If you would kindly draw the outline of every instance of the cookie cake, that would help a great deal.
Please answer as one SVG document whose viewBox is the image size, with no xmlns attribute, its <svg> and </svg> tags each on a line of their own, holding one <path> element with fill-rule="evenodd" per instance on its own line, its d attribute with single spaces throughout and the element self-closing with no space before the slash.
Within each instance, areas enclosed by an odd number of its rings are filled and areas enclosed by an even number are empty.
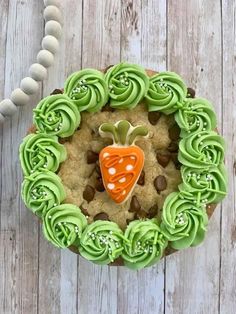
<svg viewBox="0 0 236 314">
<path fill-rule="evenodd" d="M 224 159 L 225 144 L 223 139 L 217 132 L 216 114 L 210 102 L 203 98 L 197 98 L 194 91 L 186 86 L 182 78 L 174 72 L 156 72 L 144 69 L 139 65 L 120 63 L 101 71 L 94 69 L 84 69 L 73 74 L 67 78 L 63 89 L 58 89 L 39 103 L 33 111 L 33 125 L 20 146 L 20 159 L 24 177 L 22 188 L 22 197 L 27 207 L 40 218 L 44 237 L 58 248 L 68 248 L 90 261 L 101 265 L 112 264 L 124 265 L 132 269 L 139 269 L 150 266 L 159 261 L 162 257 L 175 251 L 198 245 L 203 241 L 207 231 L 208 221 L 217 203 L 221 201 L 226 194 L 227 186 Z"/>
</svg>

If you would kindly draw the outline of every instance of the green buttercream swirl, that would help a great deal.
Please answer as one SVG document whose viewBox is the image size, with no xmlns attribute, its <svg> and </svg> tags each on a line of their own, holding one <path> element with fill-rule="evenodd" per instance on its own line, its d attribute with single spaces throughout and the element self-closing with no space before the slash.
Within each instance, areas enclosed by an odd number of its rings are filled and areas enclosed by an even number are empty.
<svg viewBox="0 0 236 314">
<path fill-rule="evenodd" d="M 80 240 L 80 245 L 79 250 L 81 255 L 85 258 L 97 264 L 103 265 L 111 263 L 121 255 L 123 248 L 123 240 L 124 236 L 122 231 L 116 223 L 108 221 L 104 221 L 98 220 L 87 226 L 87 227 L 84 231 Z"/>
<path fill-rule="evenodd" d="M 146 93 L 148 89 L 149 85 L 149 80 L 147 75 L 144 69 L 138 65 L 125 63 L 121 63 L 110 68 L 105 75 L 105 79 L 109 88 L 110 106 L 117 109 L 132 109 L 142 100 Z"/>
<path fill-rule="evenodd" d="M 197 98 L 192 99 L 187 99 L 183 107 L 178 110 L 175 114 L 175 119 L 181 129 L 180 137 L 186 136 L 190 133 L 192 134 L 196 132 L 205 131 L 210 131 L 216 128 L 216 116 L 213 108 L 211 104 L 205 99 Z"/>
<path fill-rule="evenodd" d="M 60 204 L 64 200 L 66 196 L 63 185 L 59 176 L 50 171 L 45 170 L 44 172 L 36 172 L 29 176 L 25 177 L 22 186 L 22 197 L 26 206 L 39 216 L 39 217 L 44 216 L 49 209 Z"/>
<path fill-rule="evenodd" d="M 40 102 L 34 110 L 34 122 L 40 133 L 45 133 L 51 135 L 57 135 L 60 137 L 68 137 L 72 135 L 78 127 L 80 123 L 80 113 L 75 104 L 66 95 L 60 94 L 55 94 L 57 95 L 52 95 L 45 98 Z"/>
<path fill-rule="evenodd" d="M 58 170 L 59 164 L 65 160 L 67 155 L 66 150 L 64 146 L 58 143 L 58 139 L 56 136 L 52 136 L 40 133 L 38 134 L 30 134 L 24 138 L 19 150 L 20 156 L 21 165 L 25 176 L 30 174 L 36 171 L 41 171 L 46 169 L 54 172 Z"/>
<path fill-rule="evenodd" d="M 106 83 L 104 79 L 104 74 L 98 70 L 92 69 L 85 69 L 78 72 L 73 73 L 65 82 L 65 86 L 64 93 L 68 95 L 77 106 L 80 112 L 86 110 L 89 112 L 97 112 L 107 103 L 108 99 L 108 88 Z"/>
<path fill-rule="evenodd" d="M 157 74 L 150 78 L 150 85 L 146 96 L 146 100 L 148 105 L 148 111 L 160 111 L 166 114 L 170 114 L 176 111 L 180 107 L 181 107 L 183 102 L 187 95 L 187 88 L 184 82 L 180 76 L 173 72 L 167 72 L 162 72 Z"/>
<path fill-rule="evenodd" d="M 207 203 L 217 203 L 225 197 L 227 190 L 226 170 L 225 169 L 224 164 L 221 164 L 217 167 L 213 166 L 208 169 L 196 169 L 183 166 L 181 168 L 181 173 L 183 182 L 179 186 L 180 191 L 184 194 L 186 198 L 189 198 L 193 200 L 197 200 L 197 204 L 202 204 L 205 208 Z"/>
<path fill-rule="evenodd" d="M 224 146 L 225 146 L 223 138 L 215 132 L 211 131 L 207 132 L 208 131 L 203 131 L 198 133 L 192 134 L 182 139 L 179 144 L 179 151 L 178 158 L 181 163 L 186 166 L 194 168 L 208 168 L 212 166 L 218 166 L 223 161 L 224 155 Z"/>
<path fill-rule="evenodd" d="M 186 248 L 191 246 L 195 246 L 201 243 L 204 239 L 208 222 L 208 217 L 204 208 L 196 205 L 193 201 L 186 199 L 179 193 L 173 191 L 166 199 L 163 206 L 162 219 L 161 228 L 163 232 L 166 236 L 170 242 L 171 247 L 178 250 Z"/>
<path fill-rule="evenodd" d="M 57 247 L 62 248 L 66 248 L 73 244 L 78 246 L 82 232 L 87 225 L 87 221 L 84 215 L 78 207 L 74 205 L 68 204 L 63 204 L 49 209 L 43 218 L 43 232 L 47 240 L 53 244 Z"/>
<path fill-rule="evenodd" d="M 156 219 L 151 219 L 153 220 L 141 221 L 137 220 L 130 223 L 125 231 L 125 238 L 128 240 L 124 244 L 124 250 L 122 254 L 124 261 L 126 266 L 132 269 L 141 269 L 141 268 L 153 265 L 156 262 L 163 256 L 163 252 L 167 245 L 167 241 L 157 223 Z"/>
</svg>

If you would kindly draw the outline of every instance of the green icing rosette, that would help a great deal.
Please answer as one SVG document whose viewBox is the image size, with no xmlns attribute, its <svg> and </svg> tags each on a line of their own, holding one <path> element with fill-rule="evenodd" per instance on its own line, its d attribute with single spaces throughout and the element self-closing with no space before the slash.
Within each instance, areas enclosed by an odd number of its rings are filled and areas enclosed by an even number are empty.
<svg viewBox="0 0 236 314">
<path fill-rule="evenodd" d="M 148 89 L 149 85 L 149 80 L 147 75 L 144 69 L 137 65 L 125 63 L 121 63 L 110 68 L 105 75 L 105 79 L 109 88 L 110 106 L 117 109 L 132 109 L 142 100 L 146 93 Z"/>
<path fill-rule="evenodd" d="M 21 144 L 19 149 L 21 165 L 25 176 L 29 175 L 34 172 L 39 171 L 45 170 L 45 169 L 49 170 L 53 172 L 57 171 L 59 164 L 65 160 L 67 155 L 66 150 L 64 146 L 58 143 L 58 139 L 56 136 L 52 136 L 40 133 L 38 134 L 30 134 L 24 138 L 23 143 Z"/>
<path fill-rule="evenodd" d="M 186 198 L 189 198 L 196 201 L 199 206 L 200 202 L 205 208 L 207 203 L 217 203 L 221 201 L 225 197 L 227 190 L 226 170 L 225 169 L 224 164 L 221 164 L 217 167 L 213 166 L 208 169 L 195 169 L 183 166 L 181 169 L 181 173 L 183 182 L 179 186 L 180 191 L 184 194 Z"/>
<path fill-rule="evenodd" d="M 124 244 L 124 250 L 122 254 L 123 259 L 126 266 L 132 269 L 140 269 L 144 267 L 150 266 L 157 262 L 163 255 L 164 250 L 167 245 L 167 241 L 157 223 L 156 218 L 151 220 L 144 221 L 136 220 L 131 222 L 125 231 L 125 237 L 127 240 Z"/>
<path fill-rule="evenodd" d="M 74 205 L 68 204 L 63 204 L 52 208 L 48 210 L 43 218 L 43 232 L 46 239 L 57 247 L 62 248 L 66 248 L 72 245 L 72 244 L 77 245 L 79 244 L 79 240 L 81 236 L 83 231 L 87 224 L 87 221 L 84 215 L 78 207 Z"/>
<path fill-rule="evenodd" d="M 217 166 L 222 163 L 224 156 L 224 152 L 225 146 L 223 138 L 216 133 L 212 131 L 208 132 L 207 131 L 203 131 L 198 133 L 192 134 L 182 139 L 179 144 L 179 151 L 178 158 L 181 163 L 186 166 L 193 168 L 208 168 L 212 166 Z"/>
<path fill-rule="evenodd" d="M 208 218 L 207 214 L 205 210 L 202 206 L 197 206 L 193 201 L 186 199 L 179 193 L 173 191 L 166 199 L 163 206 L 161 229 L 170 242 L 171 247 L 177 250 L 183 249 L 191 246 L 195 246 L 201 243 L 204 239 L 208 222 Z"/>
<path fill-rule="evenodd" d="M 73 101 L 77 106 L 80 112 L 86 110 L 89 112 L 97 112 L 107 103 L 108 99 L 108 88 L 106 83 L 104 79 L 104 74 L 98 70 L 92 69 L 85 69 L 78 72 L 73 73 L 66 81 L 65 86 L 64 93 L 68 95 Z"/>
<path fill-rule="evenodd" d="M 216 128 L 216 116 L 213 108 L 211 104 L 207 100 L 199 98 L 192 99 L 187 99 L 182 108 L 175 113 L 175 119 L 181 129 L 180 137 L 186 136 L 190 133 L 192 134 L 197 132 L 204 131 L 210 131 Z"/>
<path fill-rule="evenodd" d="M 187 88 L 184 82 L 179 75 L 173 72 L 167 72 L 162 72 L 157 74 L 150 78 L 150 85 L 146 96 L 146 100 L 148 105 L 148 111 L 160 111 L 166 114 L 170 114 L 176 111 L 179 107 L 181 108 L 184 100 L 187 96 Z"/>
<path fill-rule="evenodd" d="M 55 94 L 57 95 L 52 95 L 45 98 L 40 102 L 34 110 L 34 122 L 40 133 L 45 133 L 51 135 L 57 135 L 62 138 L 71 136 L 75 131 L 78 127 L 80 123 L 80 113 L 77 108 L 75 104 L 65 95 L 61 94 Z"/>
<path fill-rule="evenodd" d="M 98 220 L 87 226 L 87 227 L 84 231 L 80 240 L 80 245 L 79 250 L 81 255 L 85 258 L 97 264 L 103 265 L 111 263 L 121 255 L 123 248 L 123 241 L 124 237 L 122 231 L 116 223 L 108 221 L 104 221 Z"/>
<path fill-rule="evenodd" d="M 64 200 L 66 196 L 63 185 L 59 176 L 50 171 L 45 171 L 43 172 L 37 172 L 25 178 L 22 185 L 22 197 L 26 206 L 30 209 L 36 214 L 40 217 L 44 216 L 49 209 L 60 204 Z"/>
</svg>

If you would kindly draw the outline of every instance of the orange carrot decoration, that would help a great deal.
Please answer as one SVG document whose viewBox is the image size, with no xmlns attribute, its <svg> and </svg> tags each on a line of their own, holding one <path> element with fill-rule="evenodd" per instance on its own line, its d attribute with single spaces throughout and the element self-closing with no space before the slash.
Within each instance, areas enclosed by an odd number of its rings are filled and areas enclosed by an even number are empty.
<svg viewBox="0 0 236 314">
<path fill-rule="evenodd" d="M 148 131 L 146 127 L 140 126 L 133 127 L 127 120 L 123 120 L 113 124 L 109 123 L 105 123 L 100 126 L 99 132 L 102 137 L 111 137 L 113 140 L 113 145 L 107 146 L 99 153 L 99 159 L 103 182 L 106 190 L 110 197 L 117 203 L 121 203 L 127 200 L 139 178 L 144 165 L 144 153 L 139 147 L 134 145 L 134 143 L 139 136 L 148 136 Z"/>
</svg>

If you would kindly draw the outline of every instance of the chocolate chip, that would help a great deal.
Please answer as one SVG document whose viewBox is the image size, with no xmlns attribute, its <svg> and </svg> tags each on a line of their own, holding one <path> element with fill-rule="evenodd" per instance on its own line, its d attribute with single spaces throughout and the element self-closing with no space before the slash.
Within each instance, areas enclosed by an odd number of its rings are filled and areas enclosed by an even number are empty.
<svg viewBox="0 0 236 314">
<path fill-rule="evenodd" d="M 169 153 L 157 153 L 156 156 L 158 162 L 161 166 L 165 168 L 168 164 L 170 160 L 170 156 L 171 157 Z"/>
<path fill-rule="evenodd" d="M 102 107 L 101 111 L 104 112 L 113 112 L 116 110 L 113 108 L 108 104 L 106 104 L 106 105 Z"/>
<path fill-rule="evenodd" d="M 99 162 L 96 162 L 95 170 L 96 172 L 99 176 L 100 178 L 101 174 L 101 170 L 99 164 Z"/>
<path fill-rule="evenodd" d="M 106 220 L 107 221 L 108 220 L 109 222 L 109 218 L 108 215 L 104 212 L 100 212 L 102 213 L 97 213 L 99 214 L 95 215 L 93 219 L 94 221 L 99 220 Z"/>
<path fill-rule="evenodd" d="M 135 214 L 135 219 L 140 218 L 138 219 L 143 219 L 148 217 L 148 215 L 146 211 L 141 209 Z"/>
<path fill-rule="evenodd" d="M 141 208 L 140 204 L 136 196 L 135 195 L 131 197 L 133 198 L 131 199 L 129 211 L 132 212 L 136 212 L 140 210 Z"/>
<path fill-rule="evenodd" d="M 156 217 L 156 216 L 158 212 L 158 206 L 159 205 L 155 204 L 148 210 L 148 216 L 150 219 Z"/>
<path fill-rule="evenodd" d="M 167 150 L 170 152 L 177 152 L 179 148 L 178 143 L 174 142 L 171 142 L 168 147 Z"/>
<path fill-rule="evenodd" d="M 166 189 L 167 185 L 167 182 L 165 177 L 161 175 L 160 175 L 156 177 L 154 181 L 154 185 L 156 190 L 158 193 Z"/>
<path fill-rule="evenodd" d="M 145 173 L 143 169 L 142 171 L 139 178 L 137 182 L 138 185 L 144 186 L 145 182 Z"/>
<path fill-rule="evenodd" d="M 174 153 L 172 154 L 171 155 L 171 159 L 175 165 L 176 169 L 178 169 L 179 170 L 181 166 L 181 164 L 178 159 L 178 153 Z"/>
<path fill-rule="evenodd" d="M 189 87 L 187 89 L 187 98 L 195 98 L 195 90 L 193 88 Z"/>
<path fill-rule="evenodd" d="M 71 142 L 73 136 L 68 136 L 70 137 L 60 138 L 58 140 L 60 144 L 63 144 L 67 142 Z"/>
<path fill-rule="evenodd" d="M 95 189 L 99 192 L 104 192 L 105 190 L 105 186 L 104 188 L 103 182 L 101 177 L 98 177 L 96 180 L 95 185 Z"/>
<path fill-rule="evenodd" d="M 110 68 L 114 66 L 115 65 L 111 65 L 107 66 L 104 70 L 104 72 L 107 72 Z"/>
<path fill-rule="evenodd" d="M 49 95 L 63 94 L 63 91 L 60 89 L 56 89 Z"/>
<path fill-rule="evenodd" d="M 148 112 L 148 119 L 150 123 L 150 124 L 155 125 L 156 125 L 161 116 L 161 113 L 159 112 Z"/>
<path fill-rule="evenodd" d="M 99 156 L 99 154 L 91 150 L 88 150 L 87 153 L 87 163 L 90 164 L 94 163 L 98 160 Z"/>
<path fill-rule="evenodd" d="M 89 216 L 89 214 L 86 208 L 84 208 L 81 204 L 80 207 L 78 208 L 80 208 L 82 213 L 87 216 Z"/>
<path fill-rule="evenodd" d="M 171 140 L 176 141 L 179 139 L 180 131 L 180 129 L 177 124 L 174 124 L 173 126 L 169 128 L 168 133 L 169 131 L 169 136 Z"/>
<path fill-rule="evenodd" d="M 94 198 L 95 193 L 95 189 L 92 186 L 88 185 L 85 188 L 85 189 L 83 193 L 83 197 L 88 203 L 92 201 Z"/>
</svg>

